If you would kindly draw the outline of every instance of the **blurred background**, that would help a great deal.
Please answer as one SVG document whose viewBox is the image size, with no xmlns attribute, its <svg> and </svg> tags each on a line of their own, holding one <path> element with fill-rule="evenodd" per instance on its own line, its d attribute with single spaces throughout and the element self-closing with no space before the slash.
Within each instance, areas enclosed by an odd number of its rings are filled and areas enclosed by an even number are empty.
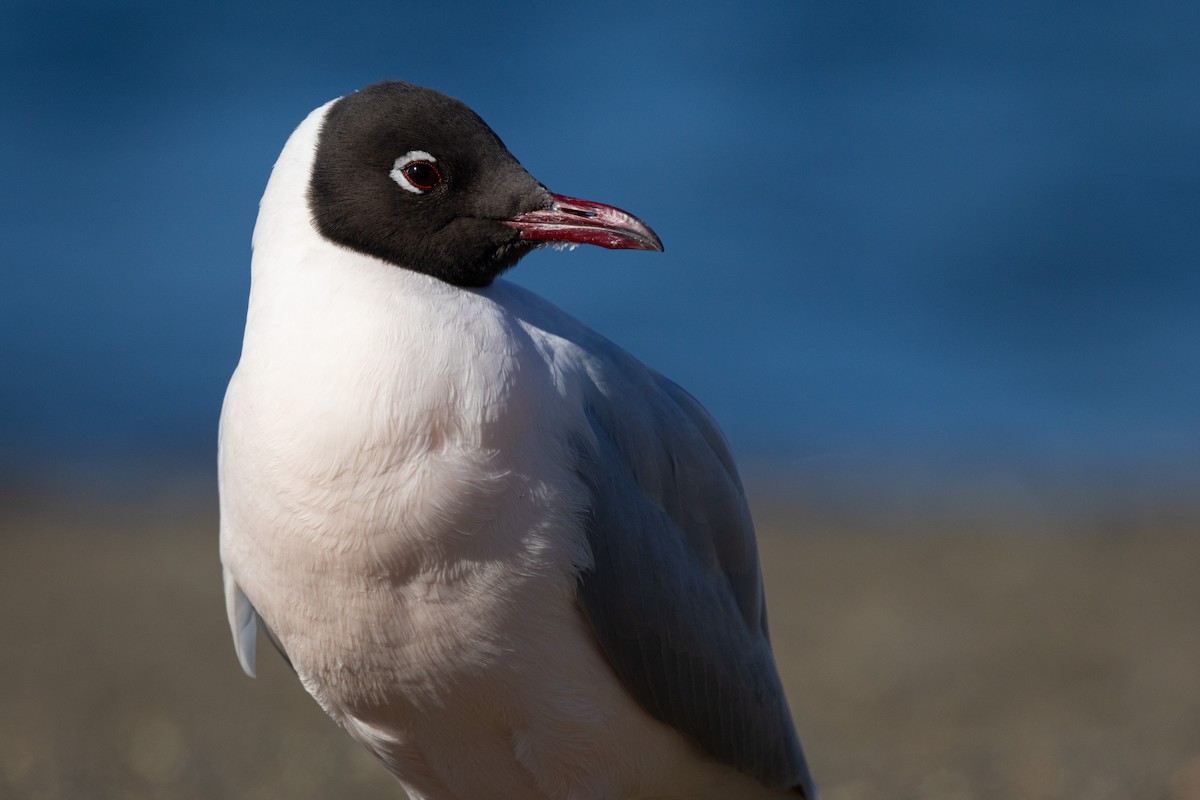
<svg viewBox="0 0 1200 800">
<path fill-rule="evenodd" d="M 723 425 L 742 466 L 758 521 L 779 659 L 824 798 L 1200 797 L 1200 156 L 1200 5 L 1184 0 L 972 6 L 934 0 L 905 4 L 542 3 L 272 2 L 195 4 L 8 0 L 0 6 L 0 270 L 0 637 L 0 797 L 396 797 L 388 778 L 327 721 L 269 653 L 258 682 L 242 678 L 226 639 L 216 551 L 214 440 L 223 388 L 238 359 L 256 204 L 284 139 L 312 107 L 382 78 L 398 78 L 456 95 L 483 116 L 530 171 L 553 190 L 623 206 L 653 225 L 667 253 L 535 252 L 507 277 L 548 297 L 693 392 Z"/>
</svg>

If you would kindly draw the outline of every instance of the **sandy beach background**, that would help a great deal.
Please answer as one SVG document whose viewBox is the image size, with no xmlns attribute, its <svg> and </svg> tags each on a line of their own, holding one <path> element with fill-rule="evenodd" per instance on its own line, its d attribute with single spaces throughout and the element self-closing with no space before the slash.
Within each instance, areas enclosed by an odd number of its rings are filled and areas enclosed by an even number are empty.
<svg viewBox="0 0 1200 800">
<path fill-rule="evenodd" d="M 240 354 L 258 200 L 286 137 L 314 107 L 385 78 L 402 79 L 459 97 L 491 125 L 523 165 L 554 191 L 627 207 L 663 237 L 666 253 L 534 252 L 510 276 L 692 392 L 723 428 L 752 489 L 778 660 L 823 800 L 1200 800 L 1200 161 L 1197 157 L 1200 4 L 1193 0 L 966 3 L 572 3 L 180 2 L 0 2 L 0 180 L 0 800 L 400 798 L 395 782 L 316 708 L 279 657 L 264 646 L 257 681 L 241 674 L 226 628 L 217 551 L 214 455 L 221 397 Z"/>
<path fill-rule="evenodd" d="M 802 738 L 825 800 L 1052 798 L 1193 800 L 1200 797 L 1200 542 L 1195 510 L 1041 518 L 816 510 L 758 494 L 755 503 L 776 650 Z M 245 678 L 234 659 L 222 605 L 214 503 L 171 495 L 135 504 L 8 500 L 0 520 L 0 798 L 401 798 L 385 771 L 323 715 L 271 649 L 259 654 L 260 678 Z"/>
</svg>

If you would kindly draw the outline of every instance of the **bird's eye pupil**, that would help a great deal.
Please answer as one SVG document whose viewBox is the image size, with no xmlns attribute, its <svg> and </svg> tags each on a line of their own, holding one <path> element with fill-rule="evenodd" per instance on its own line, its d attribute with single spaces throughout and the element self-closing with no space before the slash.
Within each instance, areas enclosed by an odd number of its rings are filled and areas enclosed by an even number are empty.
<svg viewBox="0 0 1200 800">
<path fill-rule="evenodd" d="M 440 175 L 432 163 L 421 161 L 415 161 L 404 167 L 403 174 L 411 184 L 420 189 L 427 190 L 434 187 L 440 180 Z"/>
</svg>

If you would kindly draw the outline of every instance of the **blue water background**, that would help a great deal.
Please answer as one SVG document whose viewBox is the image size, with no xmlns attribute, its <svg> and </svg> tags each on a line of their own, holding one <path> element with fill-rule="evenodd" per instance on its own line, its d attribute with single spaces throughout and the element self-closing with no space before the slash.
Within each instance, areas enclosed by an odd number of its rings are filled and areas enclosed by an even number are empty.
<svg viewBox="0 0 1200 800">
<path fill-rule="evenodd" d="M 258 198 L 283 140 L 311 107 L 380 78 L 401 78 L 452 93 L 479 111 L 532 173 L 554 191 L 618 204 L 649 221 L 667 244 L 665 255 L 582 249 L 530 255 L 509 277 L 557 302 L 693 392 L 719 419 L 741 460 L 814 481 L 951 485 L 1001 479 L 1034 486 L 1053 480 L 1091 487 L 1189 487 L 1200 473 L 1200 4 L 1187 0 L 1140 3 L 690 3 L 30 2 L 0 5 L 0 348 L 0 475 L 144 478 L 180 465 L 211 465 L 222 389 L 237 360 L 248 284 L 249 243 Z"/>
</svg>

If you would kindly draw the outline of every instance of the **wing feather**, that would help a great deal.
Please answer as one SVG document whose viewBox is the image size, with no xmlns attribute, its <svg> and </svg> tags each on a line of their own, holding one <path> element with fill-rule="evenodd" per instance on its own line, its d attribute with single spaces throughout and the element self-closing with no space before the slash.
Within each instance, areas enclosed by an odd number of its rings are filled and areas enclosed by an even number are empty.
<svg viewBox="0 0 1200 800">
<path fill-rule="evenodd" d="M 227 615 L 238 660 L 244 671 L 250 677 L 256 677 L 257 612 L 236 582 L 228 568 L 223 568 L 223 575 Z"/>
<path fill-rule="evenodd" d="M 594 383 L 587 397 L 588 433 L 575 443 L 576 471 L 591 496 L 584 527 L 594 562 L 580 577 L 578 600 L 614 669 L 634 697 L 651 715 L 683 732 L 713 758 L 753 776 L 769 787 L 797 790 L 812 798 L 812 784 L 777 672 L 767 632 L 763 592 L 753 528 L 743 492 L 726 443 L 709 416 L 687 392 L 626 356 L 612 375 Z"/>
</svg>

